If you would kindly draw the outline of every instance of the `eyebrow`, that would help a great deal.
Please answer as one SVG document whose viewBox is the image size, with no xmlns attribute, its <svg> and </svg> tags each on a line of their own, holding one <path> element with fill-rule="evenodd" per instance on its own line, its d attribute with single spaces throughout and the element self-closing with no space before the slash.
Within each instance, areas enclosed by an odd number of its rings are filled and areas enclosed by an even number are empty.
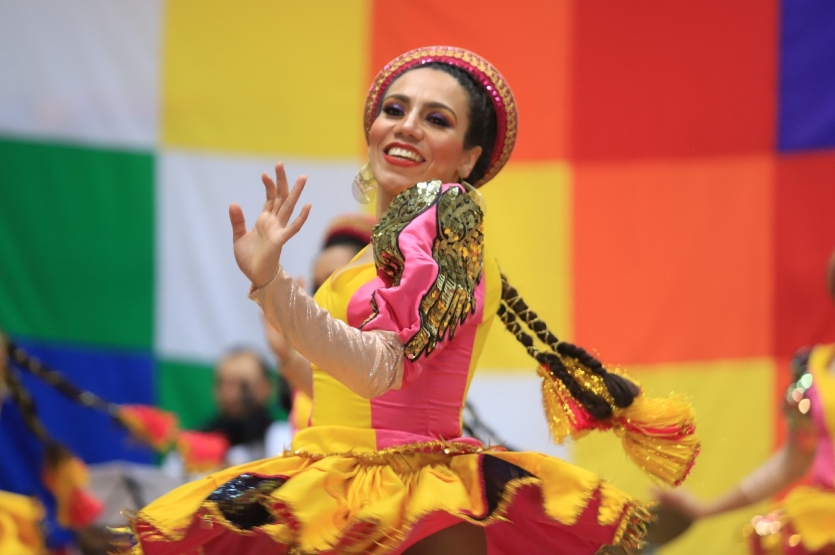
<svg viewBox="0 0 835 555">
<path fill-rule="evenodd" d="M 450 107 L 445 104 L 438 102 L 427 102 L 426 107 L 437 109 L 443 109 L 449 111 L 453 116 L 457 122 L 458 118 L 456 112 Z M 400 94 L 395 93 L 387 96 L 383 99 L 383 103 L 384 102 L 389 99 L 396 99 L 407 103 L 411 103 L 412 99 L 407 96 Z"/>
</svg>

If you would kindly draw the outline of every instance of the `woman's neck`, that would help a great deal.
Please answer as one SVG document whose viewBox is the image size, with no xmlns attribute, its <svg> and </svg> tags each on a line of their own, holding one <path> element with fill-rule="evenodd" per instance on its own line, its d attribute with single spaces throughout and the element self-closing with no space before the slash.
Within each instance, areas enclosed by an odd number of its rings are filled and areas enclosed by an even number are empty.
<svg viewBox="0 0 835 555">
<path fill-rule="evenodd" d="M 376 190 L 376 217 L 378 222 L 382 216 L 388 209 L 394 197 L 380 187 L 378 186 Z"/>
</svg>

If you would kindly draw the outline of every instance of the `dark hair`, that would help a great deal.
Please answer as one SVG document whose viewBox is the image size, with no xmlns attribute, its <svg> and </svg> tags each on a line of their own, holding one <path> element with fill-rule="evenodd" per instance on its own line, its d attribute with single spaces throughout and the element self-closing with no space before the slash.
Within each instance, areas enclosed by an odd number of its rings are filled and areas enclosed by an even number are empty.
<svg viewBox="0 0 835 555">
<path fill-rule="evenodd" d="M 624 408 L 629 407 L 640 391 L 636 385 L 622 376 L 609 373 L 597 359 L 580 347 L 560 340 L 548 329 L 546 324 L 528 307 L 515 288 L 509 284 L 506 277 L 502 274 L 502 299 L 497 313 L 507 328 L 523 345 L 531 356 L 547 369 L 553 378 L 558 379 L 563 383 L 571 395 L 597 420 L 604 420 L 613 416 L 613 408 L 607 399 L 583 387 L 566 366 L 566 361 L 586 372 L 590 372 L 602 379 L 607 393 L 611 398 L 615 407 Z M 517 319 L 522 321 L 549 350 L 545 351 L 536 348 L 532 337 L 523 330 Z"/>
<path fill-rule="evenodd" d="M 259 368 L 262 377 L 269 381 L 271 380 L 272 372 L 270 367 L 265 358 L 263 358 L 257 350 L 251 347 L 244 345 L 236 345 L 226 350 L 224 354 L 221 356 L 220 361 L 224 361 L 231 358 L 241 356 L 250 356 L 255 360 Z"/>
<path fill-rule="evenodd" d="M 331 247 L 340 246 L 347 246 L 353 249 L 357 253 L 369 244 L 369 243 L 356 235 L 347 232 L 345 233 L 340 233 L 328 238 L 321 248 L 320 253 Z"/>
<path fill-rule="evenodd" d="M 481 180 L 488 170 L 492 156 L 497 134 L 497 116 L 491 100 L 487 93 L 477 81 L 466 71 L 458 67 L 440 62 L 429 62 L 424 64 L 413 66 L 405 71 L 395 79 L 392 84 L 404 74 L 415 69 L 429 68 L 442 71 L 454 77 L 467 93 L 469 113 L 469 125 L 464 138 L 464 148 L 469 149 L 479 145 L 483 150 L 480 155 L 469 175 L 461 177 L 474 184 Z M 376 116 L 381 109 L 381 102 Z"/>
</svg>

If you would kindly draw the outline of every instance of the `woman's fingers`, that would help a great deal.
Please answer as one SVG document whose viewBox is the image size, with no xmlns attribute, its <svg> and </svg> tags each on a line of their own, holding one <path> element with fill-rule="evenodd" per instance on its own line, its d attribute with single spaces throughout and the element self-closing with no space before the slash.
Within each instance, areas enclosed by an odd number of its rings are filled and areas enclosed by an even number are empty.
<svg viewBox="0 0 835 555">
<path fill-rule="evenodd" d="M 246 226 L 245 219 L 242 208 L 236 202 L 229 205 L 229 214 L 232 227 L 233 237 L 233 242 L 238 240 L 241 237 L 246 234 Z"/>
<path fill-rule="evenodd" d="M 302 175 L 297 180 L 284 202 L 278 203 L 275 207 L 275 212 L 283 226 L 286 226 L 295 208 L 295 206 L 305 186 L 307 180 L 306 176 Z"/>
<path fill-rule="evenodd" d="M 275 171 L 276 179 L 275 181 L 277 189 L 277 197 L 280 199 L 285 199 L 288 195 L 288 184 L 285 170 L 284 166 L 282 162 L 278 162 L 275 167 Z"/>
<path fill-rule="evenodd" d="M 276 185 L 270 176 L 264 171 L 261 176 L 262 182 L 265 187 L 266 200 L 263 209 L 265 211 L 269 211 L 273 208 L 277 194 L 277 189 Z"/>
<path fill-rule="evenodd" d="M 285 242 L 291 238 L 301 229 L 307 218 L 311 209 L 311 204 L 305 204 L 302 208 L 298 216 L 289 225 L 285 227 L 285 233 L 286 235 Z"/>
</svg>

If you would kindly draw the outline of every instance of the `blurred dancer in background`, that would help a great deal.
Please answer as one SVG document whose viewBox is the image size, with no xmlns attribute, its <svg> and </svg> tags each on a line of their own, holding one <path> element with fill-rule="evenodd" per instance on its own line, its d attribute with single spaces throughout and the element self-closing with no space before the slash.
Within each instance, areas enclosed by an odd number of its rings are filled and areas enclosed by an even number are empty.
<svg viewBox="0 0 835 555">
<path fill-rule="evenodd" d="M 766 515 L 755 517 L 745 534 L 752 555 L 835 555 L 835 343 L 801 349 L 792 360 L 793 382 L 786 394 L 784 412 L 788 422 L 788 434 L 785 442 L 775 454 L 724 494 L 710 501 L 702 501 L 683 490 L 658 492 L 661 503 L 693 521 L 714 516 L 746 507 L 768 499 L 808 475 L 808 481 L 793 488 L 774 510 Z M 832 253 L 826 273 L 826 282 L 831 297 L 835 302 L 835 252 Z"/>
</svg>

